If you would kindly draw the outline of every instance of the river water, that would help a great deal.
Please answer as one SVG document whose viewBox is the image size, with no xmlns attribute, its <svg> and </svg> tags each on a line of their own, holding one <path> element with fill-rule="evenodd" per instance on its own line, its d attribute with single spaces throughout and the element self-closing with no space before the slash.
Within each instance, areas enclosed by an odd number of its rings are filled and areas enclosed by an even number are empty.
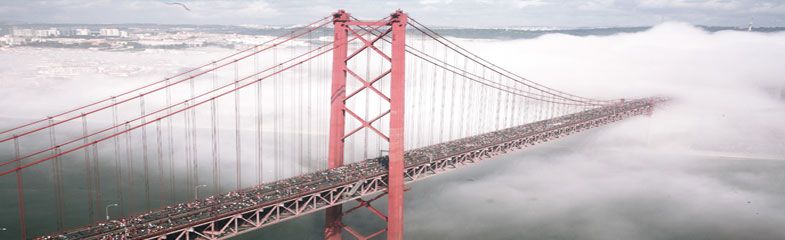
<svg viewBox="0 0 785 240">
<path fill-rule="evenodd" d="M 585 96 L 631 97 L 665 95 L 675 99 L 648 117 L 639 117 L 489 160 L 477 165 L 413 184 L 406 193 L 405 236 L 410 239 L 785 239 L 785 124 L 785 103 L 779 93 L 785 81 L 781 60 L 785 58 L 785 36 L 782 32 L 762 33 L 734 31 L 709 31 L 680 23 L 668 23 L 649 29 L 596 30 L 596 34 L 562 32 L 521 36 L 504 35 L 504 30 L 453 33 L 461 44 L 491 60 L 544 84 Z M 83 75 L 52 77 L 50 72 L 40 70 L 64 58 L 76 65 L 89 67 L 95 59 L 109 59 L 108 64 L 138 65 L 137 60 L 170 62 L 179 61 L 177 66 L 162 64 L 159 70 L 145 71 L 131 78 L 140 81 L 146 76 L 155 76 L 224 55 L 227 50 L 201 49 L 105 53 L 78 49 L 19 48 L 0 51 L 0 59 L 18 61 L 20 67 L 0 66 L 0 117 L 4 123 L 19 122 L 15 113 L 22 111 L 25 118 L 39 118 L 58 106 L 71 106 L 104 96 L 101 90 L 123 80 L 127 76 L 86 75 L 104 77 L 108 83 L 95 85 L 97 89 L 69 102 L 53 102 L 66 96 L 57 90 L 78 88 L 92 82 L 83 82 Z M 41 187 L 26 189 L 29 232 L 34 235 L 56 231 L 49 165 L 25 173 L 25 185 Z M 320 212 L 243 235 L 237 239 L 320 239 L 325 215 Z M 0 239 L 12 239 L 18 235 L 15 179 L 4 177 L 0 183 L 0 230 Z M 345 223 L 362 232 L 370 234 L 385 224 L 367 211 L 360 210 L 344 218 Z M 84 204 L 67 204 L 64 224 L 68 227 L 78 226 L 88 220 Z M 102 185 L 104 204 L 117 202 L 112 181 Z M 66 187 L 66 198 L 75 201 L 86 194 L 84 187 Z M 68 181 L 81 181 L 82 176 L 65 162 L 63 176 Z M 142 208 L 143 194 L 125 196 L 131 208 Z M 177 189 L 178 200 L 190 198 L 192 189 Z M 13 153 L 4 148 L 0 158 L 9 159 Z M 383 199 L 373 204 L 383 211 L 386 203 Z M 113 218 L 119 214 L 120 208 L 112 208 L 109 213 Z M 96 210 L 96 218 L 104 218 L 104 208 Z M 109 165 L 101 167 L 101 172 L 112 172 Z M 157 207 L 159 199 L 153 198 L 150 203 Z M 55 87 L 42 87 L 46 83 L 55 83 Z M 152 185 L 153 193 L 161 186 Z"/>
</svg>

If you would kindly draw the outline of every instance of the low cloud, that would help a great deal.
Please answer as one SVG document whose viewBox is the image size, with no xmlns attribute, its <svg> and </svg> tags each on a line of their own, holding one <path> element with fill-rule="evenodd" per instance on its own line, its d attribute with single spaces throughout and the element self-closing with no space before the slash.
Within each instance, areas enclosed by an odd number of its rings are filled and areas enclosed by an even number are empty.
<svg viewBox="0 0 785 240">
<path fill-rule="evenodd" d="M 546 5 L 548 4 L 548 2 L 541 0 L 523 0 L 519 1 L 514 5 L 518 8 L 523 8 L 536 7 Z"/>
<path fill-rule="evenodd" d="M 644 32 L 585 37 L 551 34 L 528 40 L 496 40 L 454 39 L 464 46 L 491 61 L 540 83 L 583 96 L 621 97 L 632 98 L 656 95 L 671 96 L 673 100 L 649 117 L 639 117 L 495 159 L 477 166 L 415 184 L 407 194 L 407 236 L 420 239 L 692 239 L 778 239 L 785 235 L 782 225 L 785 220 L 785 188 L 782 173 L 785 169 L 785 125 L 781 123 L 785 116 L 785 69 L 780 65 L 785 56 L 785 33 L 755 33 L 735 31 L 707 32 L 685 23 L 665 23 Z M 1 57 L 17 61 L 19 68 L 0 67 L 2 92 L 0 115 L 42 116 L 51 110 L 104 97 L 109 90 L 134 86 L 226 54 L 226 50 L 205 49 L 132 52 L 106 52 L 54 49 L 15 49 L 0 52 Z M 128 78 L 90 72 L 96 65 L 125 65 L 138 71 Z M 347 217 L 346 221 L 361 229 L 375 229 L 380 225 L 369 218 Z M 46 77 L 50 70 L 59 67 L 89 72 L 81 76 Z M 42 97 L 62 99 L 86 85 L 92 86 L 72 102 L 47 102 Z M 306 238 L 319 238 L 321 231 L 314 223 L 309 231 L 298 231 Z M 287 231 L 286 226 L 258 232 L 267 236 Z M 303 221 L 321 223 L 319 214 Z M 69 59 L 73 64 L 64 63 L 59 59 Z"/>
<path fill-rule="evenodd" d="M 509 41 L 463 40 L 463 44 L 486 57 L 540 82 L 589 96 L 638 97 L 654 95 L 670 95 L 674 100 L 656 111 L 652 117 L 639 117 L 491 160 L 478 166 L 414 185 L 407 198 L 407 230 L 410 237 L 441 239 L 722 239 L 778 239 L 785 235 L 781 226 L 785 219 L 785 193 L 781 174 L 785 169 L 785 125 L 781 124 L 785 116 L 785 69 L 778 65 L 785 56 L 785 33 L 764 34 L 733 31 L 709 33 L 683 23 L 666 23 L 644 32 L 602 37 L 579 37 L 563 35 L 547 35 L 537 39 Z"/>
<path fill-rule="evenodd" d="M 731 0 L 705 0 L 701 1 L 679 0 L 639 0 L 639 6 L 646 8 L 679 8 L 702 9 L 729 10 L 736 10 L 745 5 L 741 1 Z"/>
</svg>

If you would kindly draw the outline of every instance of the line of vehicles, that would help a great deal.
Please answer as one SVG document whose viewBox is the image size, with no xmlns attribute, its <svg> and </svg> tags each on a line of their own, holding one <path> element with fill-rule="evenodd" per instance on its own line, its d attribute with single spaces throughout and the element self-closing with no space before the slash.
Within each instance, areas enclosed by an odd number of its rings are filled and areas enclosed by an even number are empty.
<svg viewBox="0 0 785 240">
<path fill-rule="evenodd" d="M 286 200 L 338 186 L 371 178 L 387 172 L 387 156 L 381 157 L 345 165 L 337 168 L 314 172 L 254 187 L 170 206 L 135 216 L 98 223 L 94 225 L 68 231 L 54 235 L 41 237 L 40 239 L 82 239 L 86 238 L 105 239 L 134 239 L 188 226 L 200 221 L 214 219 L 218 216 L 230 214 L 246 209 L 260 208 Z M 538 132 L 556 128 L 566 124 L 576 123 L 650 106 L 666 100 L 661 98 L 645 98 L 613 104 L 563 116 L 491 132 L 416 149 L 406 151 L 404 155 L 406 167 L 421 165 L 437 159 L 448 158 L 460 152 L 471 151 L 480 147 L 491 146 Z"/>
</svg>

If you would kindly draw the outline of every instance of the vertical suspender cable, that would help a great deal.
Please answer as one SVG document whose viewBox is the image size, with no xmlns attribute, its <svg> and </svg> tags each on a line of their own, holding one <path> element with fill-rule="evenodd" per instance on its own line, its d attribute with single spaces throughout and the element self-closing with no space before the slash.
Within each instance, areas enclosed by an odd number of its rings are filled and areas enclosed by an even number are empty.
<svg viewBox="0 0 785 240">
<path fill-rule="evenodd" d="M 455 95 L 458 96 L 459 103 L 460 103 L 457 109 L 458 112 L 454 115 L 460 116 L 458 117 L 457 130 L 457 134 L 456 138 L 461 138 L 463 137 L 464 119 L 465 121 L 464 110 L 465 100 L 464 96 L 466 95 L 465 91 L 466 87 L 465 77 L 461 76 L 460 76 L 462 81 L 460 81 L 461 85 L 459 94 Z M 465 68 L 466 67 L 464 63 L 464 70 Z"/>
<path fill-rule="evenodd" d="M 558 105 L 554 102 L 556 97 L 552 96 L 550 97 L 549 97 L 551 101 L 549 103 L 549 112 L 548 119 L 551 120 L 556 116 L 556 105 Z"/>
<path fill-rule="evenodd" d="M 96 201 L 95 202 L 95 206 L 101 206 L 103 202 L 102 201 L 102 191 L 100 181 L 101 180 L 100 175 L 100 162 L 98 159 L 98 143 L 94 143 L 96 144 L 93 144 L 93 148 L 92 155 L 93 153 L 94 171 L 94 181 L 95 197 Z"/>
<path fill-rule="evenodd" d="M 128 200 L 127 208 L 129 214 L 133 213 L 133 183 L 133 168 L 132 163 L 133 159 L 132 138 L 132 132 L 130 132 L 130 126 L 127 121 L 125 124 L 126 131 L 128 131 L 126 135 L 126 158 L 127 178 L 128 178 L 126 186 L 128 190 Z"/>
<path fill-rule="evenodd" d="M 169 173 L 169 179 L 170 203 L 175 203 L 176 201 L 175 180 L 174 153 L 174 145 L 173 134 L 174 136 L 173 127 L 173 122 L 172 117 L 167 117 L 167 133 L 168 141 L 167 145 L 168 149 Z M 171 87 L 167 87 L 165 90 L 166 98 L 166 107 L 171 106 Z M 167 115 L 171 115 L 171 108 L 167 108 Z M 169 79 L 166 79 L 167 86 L 169 85 Z"/>
<path fill-rule="evenodd" d="M 242 138 L 240 135 L 240 89 L 234 90 L 234 139 L 235 153 L 237 168 L 236 174 L 237 180 L 235 189 L 239 190 L 243 186 L 242 155 L 242 146 L 241 144 Z M 234 85 L 235 89 L 240 87 L 240 75 L 238 67 L 238 63 L 236 60 L 234 63 Z"/>
<path fill-rule="evenodd" d="M 85 177 L 87 188 L 88 211 L 88 215 L 91 222 L 95 222 L 95 214 L 93 198 L 93 189 L 91 168 L 90 157 L 90 148 L 84 148 L 85 173 Z M 82 136 L 87 136 L 88 134 L 88 127 L 85 113 L 81 113 L 82 127 Z M 87 137 L 83 139 L 83 144 L 88 144 L 89 140 Z"/>
<path fill-rule="evenodd" d="M 556 117 L 557 113 L 557 106 L 558 106 L 556 102 L 556 96 L 551 96 L 551 107 L 550 111 L 551 113 L 549 118 L 552 119 Z"/>
<path fill-rule="evenodd" d="M 379 154 L 379 158 L 382 154 L 382 150 L 387 148 L 383 148 L 382 143 L 384 140 L 380 138 L 377 137 L 375 142 L 377 153 Z M 378 68 L 378 72 L 384 72 L 384 62 L 387 60 L 383 58 L 377 58 L 379 59 Z M 383 92 L 385 91 L 384 84 L 384 79 L 380 79 L 379 82 L 379 89 L 382 93 Z M 379 111 L 383 111 L 383 100 L 379 100 L 378 103 L 378 107 Z M 385 48 L 386 46 L 385 42 L 381 42 L 380 47 L 379 47 L 382 52 L 385 52 Z M 389 130 L 385 129 L 383 124 L 379 131 L 385 131 L 389 132 Z"/>
<path fill-rule="evenodd" d="M 472 82 L 467 81 L 469 84 L 467 96 L 469 100 L 465 110 L 467 110 L 467 120 L 468 120 L 466 136 L 470 136 L 471 135 L 476 134 L 476 129 L 475 125 L 478 119 L 478 118 L 471 116 L 471 113 L 475 112 L 475 101 L 476 103 L 474 89 L 476 84 L 472 80 Z M 476 74 L 477 64 L 473 63 L 472 72 L 475 76 Z M 464 68 L 467 70 L 469 68 Z"/>
<path fill-rule="evenodd" d="M 520 96 L 518 95 L 514 95 L 513 97 L 513 101 L 512 118 L 513 116 L 512 125 L 516 126 L 520 125 L 520 114 L 519 110 L 520 104 Z M 516 89 L 517 89 L 519 93 L 522 89 L 517 86 L 520 84 L 516 84 Z"/>
<path fill-rule="evenodd" d="M 199 178 L 198 163 L 199 163 L 198 159 L 197 141 L 198 143 L 197 130 L 198 130 L 196 118 L 196 109 L 195 107 L 190 110 L 191 118 L 190 117 L 191 122 L 191 140 L 192 148 L 191 146 L 193 165 L 193 180 L 192 184 L 189 188 L 200 184 Z M 196 78 L 190 79 L 190 88 L 191 98 L 195 103 L 195 99 L 196 93 L 195 84 Z"/>
<path fill-rule="evenodd" d="M 456 109 L 455 107 L 456 103 L 457 89 L 456 91 L 457 86 L 456 81 L 456 73 L 451 71 L 452 79 L 450 82 L 452 86 L 452 91 L 451 89 L 450 95 L 452 99 L 450 102 L 451 114 L 452 117 L 450 118 L 448 130 L 449 130 L 449 134 L 448 138 L 449 140 L 453 140 L 454 124 L 456 118 L 453 116 L 456 116 L 455 111 L 456 113 Z M 456 55 L 453 55 L 453 63 L 455 63 Z M 458 117 L 457 120 L 460 120 L 460 117 Z"/>
<path fill-rule="evenodd" d="M 186 160 L 185 158 L 186 166 L 186 177 L 187 175 L 186 184 L 186 190 L 190 191 L 190 187 L 194 186 L 192 178 L 193 174 L 192 165 L 192 160 L 191 142 L 190 144 L 191 139 L 190 124 L 191 123 L 190 119 L 190 115 L 189 111 L 183 111 L 183 117 L 184 123 L 183 127 L 184 133 L 184 149 Z M 184 103 L 184 108 L 189 108 L 190 104 L 187 99 Z"/>
<path fill-rule="evenodd" d="M 415 71 L 420 74 L 415 80 L 416 88 L 412 89 L 412 93 L 415 94 L 415 100 L 413 104 L 413 112 L 409 115 L 415 116 L 413 122 L 416 126 L 415 139 L 413 148 L 417 148 L 422 146 L 422 129 L 424 124 L 421 117 L 425 114 L 422 110 L 424 90 L 423 89 L 426 74 L 425 69 L 425 62 L 419 59 L 419 64 Z M 420 44 L 423 50 L 425 50 L 425 35 L 421 35 Z"/>
<path fill-rule="evenodd" d="M 536 120 L 539 121 L 543 120 L 544 116 L 545 104 L 544 98 L 542 99 L 537 101 L 537 105 L 538 109 L 537 116 Z"/>
<path fill-rule="evenodd" d="M 515 106 L 515 102 L 514 101 L 515 97 L 516 96 L 507 91 L 507 103 L 508 101 L 506 116 L 507 121 L 507 125 L 506 125 L 508 128 L 514 126 L 514 121 L 513 117 L 514 111 L 513 107 Z M 518 93 L 517 82 L 512 81 L 513 87 L 513 89 Z"/>
<path fill-rule="evenodd" d="M 273 106 L 274 104 L 273 119 L 274 122 L 273 127 L 273 140 L 274 162 L 274 181 L 281 179 L 280 172 L 281 172 L 281 168 L 279 150 L 278 144 L 279 132 L 280 129 L 278 124 L 279 114 L 280 109 L 279 106 L 279 89 L 278 74 L 273 76 Z M 273 64 L 277 72 L 277 47 L 273 49 Z"/>
<path fill-rule="evenodd" d="M 306 94 L 303 88 L 306 85 L 304 79 L 305 77 L 303 71 L 305 70 L 303 64 L 300 64 L 297 68 L 297 72 L 298 76 L 296 79 L 298 83 L 298 88 L 294 89 L 297 92 L 299 105 L 297 107 L 298 112 L 300 116 L 298 118 L 298 145 L 299 152 L 300 170 L 300 174 L 302 175 L 306 169 L 305 166 L 305 146 L 303 143 L 303 138 L 307 136 L 307 131 L 304 122 L 305 118 L 303 115 L 307 115 L 306 108 L 307 103 L 303 97 L 303 94 Z"/>
<path fill-rule="evenodd" d="M 429 101 L 430 106 L 431 104 L 431 109 L 428 113 L 430 117 L 429 122 L 427 145 L 431 145 L 434 144 L 436 139 L 434 135 L 435 135 L 434 128 L 435 130 L 436 121 L 435 116 L 436 118 L 436 99 L 431 100 L 433 101 Z M 436 92 L 437 84 L 437 70 L 435 64 L 433 67 L 433 77 L 429 80 L 432 82 L 431 87 L 431 97 L 435 98 L 437 96 Z M 433 41 L 433 56 L 437 56 L 437 46 L 435 41 Z"/>
<path fill-rule="evenodd" d="M 218 126 L 218 121 L 217 112 L 216 101 L 213 97 L 210 101 L 211 120 L 212 160 L 212 184 L 214 194 L 221 194 L 220 171 L 220 159 L 219 138 L 220 134 Z M 212 75 L 212 88 L 214 89 L 218 86 L 217 81 L 217 72 L 214 71 Z"/>
<path fill-rule="evenodd" d="M 290 163 L 290 167 L 289 171 L 291 175 L 289 177 L 295 176 L 297 172 L 296 171 L 297 158 L 296 141 L 295 139 L 297 132 L 292 130 L 295 128 L 296 116 L 297 112 L 295 108 L 295 103 L 296 97 L 294 94 L 294 81 L 285 81 L 286 84 L 283 85 L 287 91 L 283 94 L 289 98 L 284 102 L 289 104 L 289 107 L 283 109 L 289 111 L 289 121 L 285 121 L 284 123 L 288 122 L 290 125 L 284 129 L 290 130 L 288 135 L 289 139 L 289 146 L 291 147 L 288 152 L 290 156 L 287 161 Z M 293 43 L 289 46 L 290 48 L 289 57 L 294 56 L 294 51 L 295 47 Z M 293 69 L 288 73 L 292 76 L 288 79 L 294 79 L 296 76 L 296 69 Z"/>
<path fill-rule="evenodd" d="M 100 206 L 103 204 L 102 199 L 102 191 L 100 181 L 101 180 L 100 175 L 100 162 L 98 159 L 98 143 L 94 143 L 93 146 L 92 153 L 92 157 L 94 164 L 93 163 L 94 171 L 93 180 L 95 192 L 95 206 Z"/>
<path fill-rule="evenodd" d="M 56 167 L 56 176 L 57 178 L 55 182 L 57 186 L 57 200 L 58 222 L 58 230 L 64 230 L 64 197 L 63 199 L 64 194 L 64 190 L 62 172 L 62 161 L 59 157 L 55 159 Z M 56 153 L 59 154 L 62 152 L 59 146 L 55 150 Z"/>
<path fill-rule="evenodd" d="M 487 115 L 486 111 L 487 105 L 487 97 L 488 99 L 486 92 L 487 87 L 483 86 L 480 86 L 480 100 L 481 105 L 479 110 L 479 114 L 478 119 L 479 117 L 480 124 L 478 128 L 478 132 L 482 133 L 486 132 L 487 119 L 486 115 Z M 482 68 L 482 79 L 486 79 L 486 68 Z"/>
<path fill-rule="evenodd" d="M 158 168 L 158 173 L 159 181 L 158 186 L 159 194 L 159 202 L 158 206 L 164 206 L 165 191 L 164 176 L 164 168 L 162 134 L 161 123 L 160 119 L 156 119 L 156 145 Z"/>
<path fill-rule="evenodd" d="M 150 209 L 149 178 L 149 167 L 148 150 L 147 137 L 146 122 L 146 118 L 142 117 L 140 120 L 142 125 L 141 130 L 142 143 L 143 147 L 142 149 L 144 174 L 145 202 L 145 210 Z M 139 98 L 140 100 L 140 110 L 141 116 L 145 116 L 145 99 L 143 94 L 140 94 Z"/>
<path fill-rule="evenodd" d="M 364 113 L 360 113 L 364 119 L 369 119 L 370 113 L 370 89 L 366 89 L 362 91 L 364 91 L 365 95 L 365 104 Z M 369 150 L 368 148 L 369 136 L 369 132 L 366 128 L 365 130 L 363 130 L 364 134 L 363 141 L 362 156 L 363 156 L 361 160 L 365 160 L 368 159 Z M 366 52 L 366 57 L 365 64 L 366 62 L 365 77 L 364 75 L 365 81 L 370 81 L 370 55 L 371 49 L 370 47 L 365 50 Z M 364 37 L 368 38 L 369 37 L 366 32 Z"/>
<path fill-rule="evenodd" d="M 445 115 L 446 111 L 446 98 L 447 94 L 446 90 L 447 82 L 447 73 L 445 68 L 442 68 L 441 97 L 441 110 L 439 138 L 439 143 L 445 142 L 444 136 L 444 132 L 450 128 L 445 129 L 445 124 L 447 120 Z M 444 50 L 444 56 L 443 61 L 446 62 L 448 57 L 448 52 L 446 48 Z"/>
<path fill-rule="evenodd" d="M 210 99 L 211 112 L 211 116 L 212 150 L 213 158 L 212 175 L 214 194 L 221 194 L 220 171 L 220 160 L 219 143 L 219 139 L 218 120 L 216 111 L 217 111 L 215 99 Z"/>
<path fill-rule="evenodd" d="M 306 94 L 307 96 L 307 103 L 305 104 L 306 112 L 306 121 L 307 127 L 305 132 L 307 137 L 306 146 L 306 157 L 308 166 L 307 170 L 310 172 L 313 171 L 314 166 L 313 162 L 312 153 L 313 150 L 312 145 L 313 136 L 316 130 L 312 126 L 312 120 L 311 116 L 312 114 L 313 94 L 314 84 L 317 84 L 313 81 L 312 64 L 313 60 L 307 62 L 306 72 L 307 76 L 307 80 L 305 81 L 308 91 Z M 312 54 L 310 53 L 313 47 L 313 41 L 311 32 L 309 32 L 307 40 L 307 49 L 309 53 L 306 57 L 310 57 Z"/>
<path fill-rule="evenodd" d="M 52 162 L 53 163 L 52 167 L 53 180 L 54 186 L 55 204 L 57 215 L 56 221 L 58 230 L 63 230 L 62 194 L 62 179 L 60 175 L 60 157 L 56 156 Z M 55 126 L 50 127 L 50 141 L 51 145 L 55 147 L 53 150 L 53 155 L 59 155 L 60 148 L 57 144 L 56 141 Z M 54 119 L 52 117 L 48 117 L 50 126 L 54 123 Z"/>
<path fill-rule="evenodd" d="M 362 91 L 364 91 L 365 95 L 365 107 L 364 112 L 361 116 L 366 120 L 370 118 L 370 89 L 366 89 Z M 366 128 L 364 131 L 363 152 L 363 156 L 361 160 L 369 159 L 369 150 L 370 150 L 368 146 L 370 130 L 369 132 Z M 366 58 L 365 62 L 366 66 L 365 77 L 365 81 L 371 81 L 370 64 L 371 49 L 370 47 L 365 50 L 366 52 Z M 370 38 L 367 32 L 365 35 L 366 38 Z"/>
<path fill-rule="evenodd" d="M 500 130 L 502 126 L 501 126 L 500 122 L 501 116 L 501 110 L 502 96 L 503 92 L 500 87 L 498 91 L 497 89 L 498 94 L 497 94 L 495 107 L 496 109 L 496 114 L 495 119 L 496 121 L 494 130 Z M 502 85 L 502 78 L 503 77 L 499 76 L 498 84 Z"/>
<path fill-rule="evenodd" d="M 27 235 L 25 215 L 25 204 L 23 186 L 23 177 L 20 169 L 15 171 L 17 183 L 18 207 L 19 219 L 20 231 L 21 239 L 26 239 Z M 15 134 L 13 137 L 14 145 L 14 149 L 15 159 L 18 159 L 20 155 L 20 150 L 18 138 Z M 21 165 L 22 161 L 17 161 L 16 166 L 18 169 Z"/>
<path fill-rule="evenodd" d="M 235 101 L 234 107 L 235 113 L 235 146 L 236 154 L 235 152 L 236 160 L 236 188 L 237 190 L 241 189 L 242 185 L 242 163 L 241 148 L 240 113 L 239 109 L 240 103 L 240 88 L 234 91 Z M 234 67 L 235 88 L 239 88 L 239 77 L 238 62 L 235 60 Z"/>
<path fill-rule="evenodd" d="M 261 185 L 263 182 L 263 142 L 262 123 L 263 119 L 262 104 L 262 81 L 258 81 L 256 84 L 256 134 L 255 133 L 256 145 L 256 173 L 257 185 Z M 259 53 L 254 55 L 254 72 L 259 72 Z"/>
<path fill-rule="evenodd" d="M 298 86 L 298 88 L 293 88 L 297 96 L 295 100 L 296 105 L 294 109 L 296 110 L 297 116 L 295 120 L 297 124 L 296 130 L 297 141 L 296 146 L 298 154 L 297 158 L 299 163 L 298 172 L 301 176 L 303 173 L 304 165 L 304 161 L 303 147 L 302 140 L 304 131 L 302 122 L 303 118 L 302 114 L 304 109 L 303 98 L 302 99 L 303 92 L 301 86 L 305 86 L 302 83 L 303 76 L 302 71 L 303 71 L 302 64 L 301 64 L 295 67 L 295 73 L 296 75 L 292 84 Z M 291 49 L 294 54 L 296 46 Z"/>
<path fill-rule="evenodd" d="M 461 81 L 461 88 L 460 86 L 461 91 L 459 95 L 460 99 L 460 104 L 458 107 L 459 112 L 455 115 L 459 115 L 459 121 L 458 138 L 462 138 L 467 136 L 468 127 L 467 127 L 470 123 L 468 117 L 469 111 L 468 106 L 468 102 L 472 100 L 468 96 L 470 95 L 469 90 L 470 83 L 465 75 L 459 74 Z M 468 61 L 464 58 L 459 58 L 455 65 L 463 64 L 462 69 L 468 69 Z"/>
<path fill-rule="evenodd" d="M 125 215 L 125 205 L 123 193 L 122 188 L 122 164 L 120 159 L 120 155 L 119 148 L 120 150 L 119 139 L 117 135 L 118 128 L 114 128 L 113 132 L 114 132 L 113 142 L 114 148 L 115 170 L 116 185 L 115 187 L 117 194 L 122 215 Z M 112 96 L 112 105 L 113 103 L 112 112 L 112 118 L 113 126 L 118 126 L 118 115 L 116 103 L 116 98 Z"/>
</svg>

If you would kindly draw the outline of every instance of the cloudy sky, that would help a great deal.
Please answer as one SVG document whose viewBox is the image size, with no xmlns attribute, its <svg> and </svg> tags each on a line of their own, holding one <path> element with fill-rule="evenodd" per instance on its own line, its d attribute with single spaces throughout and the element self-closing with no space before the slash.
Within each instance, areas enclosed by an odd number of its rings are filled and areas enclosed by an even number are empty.
<svg viewBox="0 0 785 240">
<path fill-rule="evenodd" d="M 721 26 L 746 26 L 752 19 L 756 26 L 785 26 L 785 1 L 781 0 L 405 0 L 383 1 L 349 0 L 345 1 L 329 0 L 301 1 L 278 0 L 134 0 L 122 1 L 100 0 L 51 0 L 41 1 L 19 0 L 2 0 L 0 4 L 0 22 L 15 23 L 154 23 L 177 24 L 243 24 L 278 25 L 301 24 L 339 9 L 345 9 L 360 17 L 374 18 L 385 15 L 399 8 L 432 25 L 484 27 L 519 26 L 558 26 L 569 27 L 602 26 L 633 26 L 652 25 L 666 21 L 680 21 L 695 24 Z M 178 1 L 187 5 L 192 11 L 187 11 L 179 6 L 167 3 Z"/>
</svg>

